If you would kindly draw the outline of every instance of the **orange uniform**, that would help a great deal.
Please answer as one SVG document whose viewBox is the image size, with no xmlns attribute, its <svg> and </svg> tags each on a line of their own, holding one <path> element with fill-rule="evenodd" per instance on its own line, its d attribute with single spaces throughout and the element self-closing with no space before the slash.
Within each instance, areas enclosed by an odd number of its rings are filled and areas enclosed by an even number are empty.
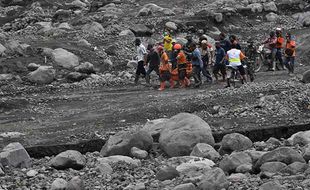
<svg viewBox="0 0 310 190">
<path fill-rule="evenodd" d="M 280 49 L 283 48 L 285 41 L 285 39 L 281 36 L 277 38 L 276 48 Z"/>
<path fill-rule="evenodd" d="M 185 53 L 182 51 L 181 50 L 178 54 L 177 59 L 177 63 L 180 64 L 185 64 L 187 61 Z"/>
<path fill-rule="evenodd" d="M 296 42 L 292 40 L 288 42 L 287 41 L 286 46 L 285 55 L 291 57 L 295 57 L 296 55 Z"/>
<path fill-rule="evenodd" d="M 161 61 L 159 70 L 161 71 L 159 72 L 170 71 L 171 71 L 171 64 L 168 63 L 169 59 L 169 58 L 166 52 L 164 52 L 161 56 Z"/>
</svg>

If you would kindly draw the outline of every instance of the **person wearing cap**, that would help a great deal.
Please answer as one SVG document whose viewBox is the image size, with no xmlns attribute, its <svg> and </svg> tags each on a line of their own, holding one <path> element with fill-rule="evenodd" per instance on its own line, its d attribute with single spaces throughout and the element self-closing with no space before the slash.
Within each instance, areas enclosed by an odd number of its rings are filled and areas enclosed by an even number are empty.
<svg viewBox="0 0 310 190">
<path fill-rule="evenodd" d="M 189 80 L 186 75 L 187 61 L 186 56 L 183 50 L 182 49 L 182 45 L 180 44 L 175 44 L 174 48 L 176 52 L 177 56 L 176 58 L 177 60 L 178 75 L 179 81 L 181 85 L 181 88 L 186 88 L 184 87 L 189 86 Z"/>
<path fill-rule="evenodd" d="M 211 52 L 213 49 L 211 44 L 209 44 L 207 40 L 202 40 L 201 42 L 200 49 L 199 49 L 201 54 L 203 63 L 202 74 L 206 77 L 208 82 L 212 82 L 213 80 L 211 75 L 208 69 L 208 66 L 211 65 Z"/>
<path fill-rule="evenodd" d="M 146 64 L 148 65 L 148 69 L 146 73 L 146 83 L 149 84 L 150 84 L 150 75 L 154 70 L 159 77 L 159 72 L 160 58 L 158 52 L 154 49 L 154 45 L 152 44 L 148 44 L 147 51 L 148 49 L 148 52 L 146 60 Z"/>
<path fill-rule="evenodd" d="M 138 65 L 136 70 L 135 83 L 136 84 L 138 84 L 138 81 L 141 74 L 145 77 L 146 76 L 146 72 L 144 67 L 146 60 L 147 51 L 145 47 L 142 43 L 140 39 L 138 38 L 135 40 L 135 44 L 137 49 L 137 57 Z"/>
<path fill-rule="evenodd" d="M 163 44 L 164 49 L 167 54 L 169 57 L 169 58 L 171 57 L 171 53 L 173 48 L 172 40 L 173 40 L 171 35 L 169 31 L 166 31 L 164 35 Z"/>
<path fill-rule="evenodd" d="M 223 79 L 224 82 L 226 79 L 226 65 L 224 61 L 225 61 L 226 54 L 224 49 L 221 47 L 221 43 L 218 41 L 216 41 L 215 44 L 216 48 L 215 53 L 215 63 L 213 67 L 213 73 L 216 80 L 217 81 L 218 81 L 218 77 L 219 71 L 221 72 Z"/>
<path fill-rule="evenodd" d="M 169 81 L 170 83 L 170 88 L 174 88 L 174 83 L 172 79 L 171 78 L 171 64 L 169 64 L 169 58 L 167 54 L 162 46 L 159 46 L 157 49 L 158 52 L 160 57 L 160 65 L 159 69 L 160 75 L 160 88 L 157 90 L 162 91 L 165 89 L 165 85 L 166 81 Z"/>
<path fill-rule="evenodd" d="M 234 68 L 238 70 L 241 76 L 241 81 L 243 85 L 246 81 L 246 73 L 244 68 L 241 62 L 246 57 L 242 52 L 242 51 L 236 48 L 238 47 L 234 44 L 231 45 L 232 49 L 228 51 L 226 55 L 226 59 L 228 60 L 229 64 L 229 66 Z M 231 74 L 227 76 L 227 86 L 225 87 L 230 87 L 230 80 Z"/>
<path fill-rule="evenodd" d="M 295 40 L 292 39 L 292 37 L 291 33 L 287 33 L 286 36 L 286 44 L 284 53 L 285 55 L 285 64 L 289 71 L 289 74 L 293 74 L 294 73 L 294 69 L 296 53 L 296 44 Z"/>
<path fill-rule="evenodd" d="M 203 62 L 201 58 L 201 54 L 196 44 L 196 43 L 193 42 L 190 46 L 190 55 L 191 61 L 193 68 L 193 77 L 195 81 L 195 87 L 200 87 L 202 83 L 201 78 L 201 74 L 200 74 L 203 67 Z"/>
<path fill-rule="evenodd" d="M 277 28 L 276 31 L 277 40 L 276 47 L 277 50 L 276 55 L 276 60 L 279 60 L 280 66 L 283 71 L 284 69 L 284 65 L 282 57 L 282 51 L 285 41 L 285 40 L 282 35 L 282 30 L 281 28 Z"/>
</svg>

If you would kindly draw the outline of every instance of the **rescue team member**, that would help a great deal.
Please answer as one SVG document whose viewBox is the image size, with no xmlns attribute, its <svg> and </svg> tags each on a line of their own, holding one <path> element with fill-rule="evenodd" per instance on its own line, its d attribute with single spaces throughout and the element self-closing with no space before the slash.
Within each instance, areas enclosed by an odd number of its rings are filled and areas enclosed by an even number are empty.
<svg viewBox="0 0 310 190">
<path fill-rule="evenodd" d="M 269 50 L 270 48 L 271 54 L 271 61 L 269 70 L 274 71 L 275 71 L 276 63 L 276 59 L 275 61 L 277 50 L 276 46 L 277 42 L 277 38 L 276 35 L 274 31 L 271 31 L 270 33 L 270 37 L 262 43 L 267 44 L 268 48 Z"/>
<path fill-rule="evenodd" d="M 147 48 L 148 52 L 146 60 L 146 65 L 148 65 L 148 69 L 149 68 L 146 73 L 146 83 L 149 84 L 150 84 L 150 75 L 154 70 L 159 77 L 159 72 L 160 58 L 158 52 L 154 49 L 154 45 L 153 44 L 149 44 Z"/>
<path fill-rule="evenodd" d="M 195 87 L 200 87 L 202 83 L 201 79 L 201 75 L 200 73 L 203 67 L 203 63 L 201 58 L 201 54 L 195 42 L 190 45 L 190 50 L 191 54 L 190 55 L 191 61 L 193 68 L 193 72 L 192 74 L 195 81 Z"/>
<path fill-rule="evenodd" d="M 147 52 L 145 46 L 142 44 L 140 39 L 138 37 L 135 41 L 135 44 L 137 48 L 137 57 L 138 65 L 136 70 L 135 83 L 136 85 L 138 82 L 139 78 L 141 74 L 145 77 L 146 76 L 146 72 L 144 66 L 145 65 Z"/>
<path fill-rule="evenodd" d="M 226 59 L 228 60 L 229 64 L 229 66 L 233 67 L 233 68 L 238 70 L 241 76 L 241 81 L 243 85 L 245 81 L 246 83 L 246 75 L 245 70 L 241 62 L 245 57 L 245 55 L 240 51 L 242 50 L 238 50 L 235 44 L 232 44 L 232 49 L 227 52 Z M 225 87 L 230 87 L 230 82 L 231 74 L 227 76 L 227 86 Z"/>
<path fill-rule="evenodd" d="M 213 73 L 215 77 L 216 81 L 218 81 L 218 74 L 220 70 L 224 82 L 226 79 L 226 65 L 224 61 L 225 61 L 226 54 L 224 49 L 221 46 L 220 42 L 218 41 L 216 41 L 215 44 L 216 48 L 215 53 L 215 63 L 213 69 Z"/>
<path fill-rule="evenodd" d="M 173 40 L 171 35 L 169 31 L 167 31 L 166 33 L 165 31 L 163 43 L 164 47 L 164 51 L 166 52 L 170 59 L 172 51 L 173 47 L 173 43 L 172 45 Z"/>
<path fill-rule="evenodd" d="M 211 53 L 213 50 L 212 45 L 207 42 L 209 41 L 205 40 L 202 40 L 201 42 L 200 49 L 199 49 L 201 54 L 203 63 L 202 74 L 207 78 L 207 82 L 211 82 L 211 84 L 213 80 L 211 75 L 208 69 L 208 66 L 211 65 Z"/>
<path fill-rule="evenodd" d="M 160 88 L 157 90 L 162 91 L 165 89 L 165 85 L 166 81 L 169 81 L 170 83 L 170 88 L 174 88 L 174 83 L 172 79 L 171 78 L 171 64 L 169 64 L 169 58 L 167 54 L 162 46 L 159 46 L 158 49 L 159 54 L 161 58 L 159 70 L 160 70 Z"/>
<path fill-rule="evenodd" d="M 282 30 L 281 28 L 277 28 L 276 31 L 277 40 L 276 47 L 277 51 L 276 52 L 276 60 L 279 60 L 280 66 L 283 71 L 284 69 L 284 65 L 282 57 L 282 51 L 285 41 L 285 40 L 282 36 Z"/>
<path fill-rule="evenodd" d="M 174 48 L 177 54 L 177 58 L 176 56 L 177 62 L 178 73 L 179 81 L 180 83 L 182 88 L 183 88 L 189 85 L 189 79 L 185 76 L 187 75 L 186 71 L 187 67 L 187 61 L 186 56 L 182 48 L 181 44 L 176 44 L 175 43 Z"/>
<path fill-rule="evenodd" d="M 295 59 L 296 53 L 296 42 L 292 39 L 292 35 L 289 33 L 287 33 L 286 36 L 286 41 L 285 52 L 285 64 L 289 71 L 289 74 L 293 74 L 294 72 Z"/>
</svg>

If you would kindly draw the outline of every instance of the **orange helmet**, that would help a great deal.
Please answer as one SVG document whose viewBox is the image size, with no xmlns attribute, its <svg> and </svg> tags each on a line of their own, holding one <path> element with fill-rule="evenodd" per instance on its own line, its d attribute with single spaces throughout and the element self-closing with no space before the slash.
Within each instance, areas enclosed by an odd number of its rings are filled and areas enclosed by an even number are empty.
<svg viewBox="0 0 310 190">
<path fill-rule="evenodd" d="M 182 49 L 182 45 L 180 44 L 175 44 L 173 48 L 176 50 L 181 50 Z"/>
</svg>

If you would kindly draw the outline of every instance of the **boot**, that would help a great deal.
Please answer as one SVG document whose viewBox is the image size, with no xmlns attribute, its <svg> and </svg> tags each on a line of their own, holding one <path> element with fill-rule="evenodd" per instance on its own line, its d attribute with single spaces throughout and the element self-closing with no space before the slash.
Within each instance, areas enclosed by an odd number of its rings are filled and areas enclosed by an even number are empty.
<svg viewBox="0 0 310 190">
<path fill-rule="evenodd" d="M 274 61 L 273 60 L 272 65 L 271 71 L 275 71 L 276 67 L 276 62 Z"/>
<path fill-rule="evenodd" d="M 150 75 L 146 75 L 145 80 L 146 80 L 146 84 L 148 84 L 149 86 L 150 82 Z"/>
<path fill-rule="evenodd" d="M 169 82 L 170 82 L 170 87 L 171 89 L 175 87 L 175 86 L 174 82 L 171 78 Z"/>
<path fill-rule="evenodd" d="M 225 88 L 229 88 L 231 85 L 230 84 L 230 80 L 231 79 L 227 78 L 227 86 L 226 84 Z"/>
<path fill-rule="evenodd" d="M 160 88 L 157 90 L 162 91 L 165 89 L 165 82 L 161 82 L 160 84 Z"/>
<path fill-rule="evenodd" d="M 138 84 L 139 79 L 139 75 L 136 74 L 135 79 L 134 83 L 135 81 L 135 84 Z"/>
</svg>

